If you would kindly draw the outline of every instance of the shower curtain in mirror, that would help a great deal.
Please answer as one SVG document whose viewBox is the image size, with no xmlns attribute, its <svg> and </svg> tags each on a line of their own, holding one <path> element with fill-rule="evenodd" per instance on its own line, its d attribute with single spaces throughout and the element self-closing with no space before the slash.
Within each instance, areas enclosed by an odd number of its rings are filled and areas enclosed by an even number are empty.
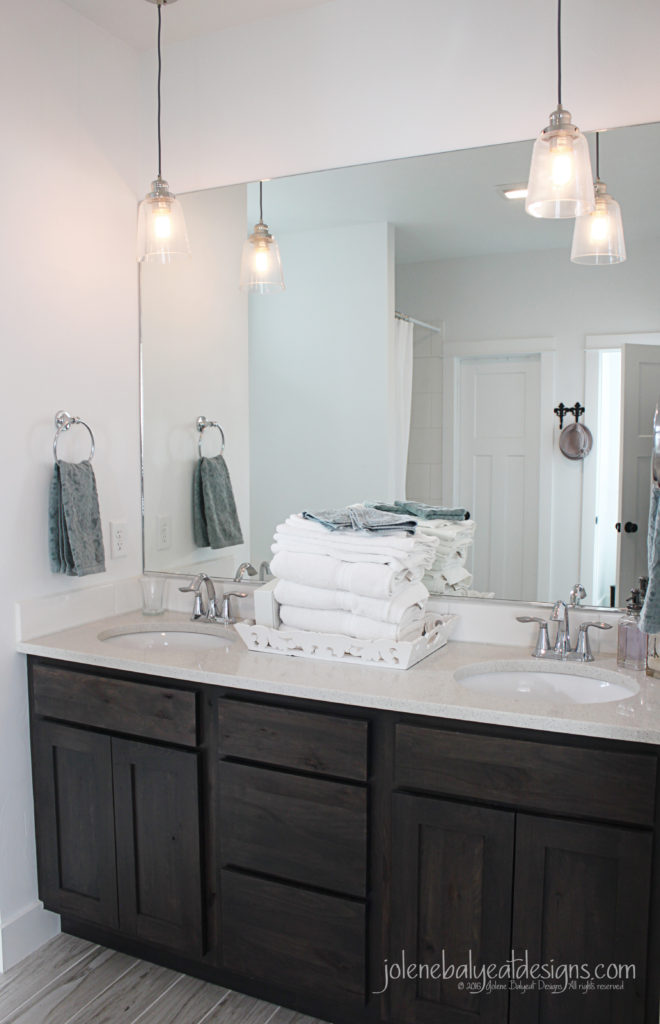
<svg viewBox="0 0 660 1024">
<path fill-rule="evenodd" d="M 393 499 L 406 500 L 406 480 L 412 400 L 413 356 L 413 334 L 414 326 L 412 322 L 395 318 L 393 373 L 394 380 L 393 409 L 394 425 L 393 434 Z"/>
</svg>

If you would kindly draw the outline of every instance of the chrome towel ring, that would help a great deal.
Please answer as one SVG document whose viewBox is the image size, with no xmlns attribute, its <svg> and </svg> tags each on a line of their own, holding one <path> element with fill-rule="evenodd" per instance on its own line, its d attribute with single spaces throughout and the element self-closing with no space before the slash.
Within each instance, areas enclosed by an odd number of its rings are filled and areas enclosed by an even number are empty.
<svg viewBox="0 0 660 1024">
<path fill-rule="evenodd" d="M 204 430 L 208 428 L 215 428 L 219 430 L 221 437 L 221 447 L 220 454 L 225 450 L 225 437 L 223 429 L 218 422 L 209 420 L 204 416 L 199 416 L 196 421 L 196 428 L 199 433 L 198 442 L 198 454 L 201 459 L 202 455 L 202 442 Z"/>
<path fill-rule="evenodd" d="M 57 443 L 59 438 L 62 433 L 68 431 L 73 425 L 82 425 L 88 432 L 90 437 L 91 449 L 88 459 L 91 461 L 95 453 L 95 441 L 93 433 L 89 425 L 78 417 L 72 417 L 66 411 L 62 410 L 56 414 L 55 421 L 56 432 L 54 437 L 53 446 L 54 461 L 58 462 L 57 449 Z"/>
</svg>

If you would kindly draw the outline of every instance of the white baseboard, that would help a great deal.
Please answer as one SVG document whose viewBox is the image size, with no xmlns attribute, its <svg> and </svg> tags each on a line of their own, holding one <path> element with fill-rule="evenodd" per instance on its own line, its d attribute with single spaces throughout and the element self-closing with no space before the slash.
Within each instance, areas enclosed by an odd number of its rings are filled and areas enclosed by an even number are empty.
<svg viewBox="0 0 660 1024">
<path fill-rule="evenodd" d="M 36 901 L 10 919 L 3 922 L 0 928 L 0 973 L 5 972 L 60 932 L 60 917 L 44 909 L 42 901 Z"/>
</svg>

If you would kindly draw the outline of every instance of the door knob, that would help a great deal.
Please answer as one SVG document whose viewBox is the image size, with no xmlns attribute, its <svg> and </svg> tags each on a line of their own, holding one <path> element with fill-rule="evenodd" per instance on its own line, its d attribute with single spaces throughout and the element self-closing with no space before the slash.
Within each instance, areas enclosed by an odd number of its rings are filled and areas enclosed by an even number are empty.
<svg viewBox="0 0 660 1024">
<path fill-rule="evenodd" d="M 638 524 L 629 521 L 625 523 L 624 529 L 626 533 L 634 533 L 638 531 Z"/>
</svg>

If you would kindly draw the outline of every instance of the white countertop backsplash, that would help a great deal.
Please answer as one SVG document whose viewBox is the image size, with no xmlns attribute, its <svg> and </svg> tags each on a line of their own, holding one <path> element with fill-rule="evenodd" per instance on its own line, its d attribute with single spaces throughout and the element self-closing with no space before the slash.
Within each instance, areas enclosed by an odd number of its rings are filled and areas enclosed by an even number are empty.
<svg viewBox="0 0 660 1024">
<path fill-rule="evenodd" d="M 17 623 L 24 629 L 17 648 L 20 652 L 82 664 L 264 693 L 443 718 L 637 742 L 660 743 L 660 683 L 641 672 L 624 672 L 640 686 L 638 695 L 621 702 L 558 706 L 525 698 L 487 696 L 466 690 L 454 678 L 454 673 L 464 666 L 530 658 L 536 628 L 516 623 L 515 614 L 534 614 L 541 609 L 501 602 L 443 600 L 436 606 L 460 616 L 453 638 L 447 646 L 405 672 L 388 669 L 249 652 L 237 634 L 228 651 L 209 649 L 129 650 L 116 641 L 111 646 L 98 639 L 98 633 L 113 627 L 148 621 L 139 610 L 129 608 L 132 593 L 134 604 L 139 602 L 139 581 L 127 581 L 111 599 L 105 587 L 86 589 L 80 605 L 70 601 L 68 608 L 60 608 L 61 598 L 45 598 L 17 608 Z M 174 626 L 189 619 L 190 595 L 178 595 L 179 579 L 170 582 L 169 590 L 178 606 L 182 597 L 186 611 L 170 611 L 148 620 L 154 627 Z M 607 650 L 601 650 L 592 666 L 617 671 L 615 656 L 616 632 L 616 628 L 595 638 L 608 637 Z M 621 613 L 574 611 L 573 623 L 594 617 L 611 620 L 614 627 Z M 84 610 L 86 622 L 63 629 L 63 617 Z M 242 615 L 249 615 L 249 601 L 239 608 Z M 39 624 L 46 636 L 33 632 Z"/>
</svg>

